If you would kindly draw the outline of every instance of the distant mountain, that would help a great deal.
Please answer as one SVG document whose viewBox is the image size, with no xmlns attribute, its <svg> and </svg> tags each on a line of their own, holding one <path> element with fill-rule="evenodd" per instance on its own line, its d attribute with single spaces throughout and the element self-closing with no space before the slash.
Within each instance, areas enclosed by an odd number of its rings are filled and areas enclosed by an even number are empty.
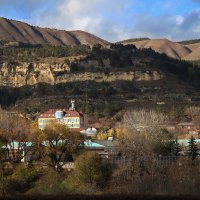
<svg viewBox="0 0 200 200">
<path fill-rule="evenodd" d="M 186 46 L 180 44 L 166 39 L 150 39 L 152 40 L 146 39 L 148 40 L 137 41 L 129 42 L 130 40 L 128 42 L 126 41 L 122 42 L 124 41 L 120 42 L 125 45 L 129 44 L 133 44 L 134 45 L 138 48 L 142 49 L 143 48 L 150 48 L 154 50 L 159 53 L 164 53 L 170 57 L 177 59 L 181 59 L 185 57 L 191 53 L 192 51 L 191 49 Z"/>
<path fill-rule="evenodd" d="M 84 44 L 92 46 L 95 44 L 100 44 L 106 46 L 110 44 L 109 42 L 89 33 L 80 30 L 74 31 L 69 31 L 38 27 L 30 25 L 26 23 L 14 20 L 10 20 L 5 18 L 0 18 L 0 46 L 19 46 L 20 43 L 35 45 L 46 45 L 44 44 L 53 45 L 77 45 Z M 173 42 L 167 39 L 161 39 L 139 38 L 130 39 L 118 42 L 125 45 L 132 44 L 139 48 L 150 48 L 154 50 L 159 53 L 164 53 L 170 57 L 177 59 L 190 60 L 200 60 L 200 40 L 193 40 L 178 42 Z"/>
<path fill-rule="evenodd" d="M 0 18 L 0 40 L 10 42 L 18 42 L 31 44 L 36 45 L 40 44 L 59 45 L 75 45 L 84 44 L 92 46 L 93 45 L 98 43 L 104 46 L 108 44 L 108 42 L 98 37 L 86 32 L 80 31 L 69 31 L 53 29 L 46 28 L 42 28 L 34 26 L 29 25 L 29 24 L 14 20 L 10 20 L 5 18 Z"/>
</svg>

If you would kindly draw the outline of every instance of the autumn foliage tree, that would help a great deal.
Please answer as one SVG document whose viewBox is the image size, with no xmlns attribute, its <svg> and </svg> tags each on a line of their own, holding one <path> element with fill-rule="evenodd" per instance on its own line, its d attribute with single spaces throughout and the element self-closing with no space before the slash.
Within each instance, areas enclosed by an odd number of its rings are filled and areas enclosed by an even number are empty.
<svg viewBox="0 0 200 200">
<path fill-rule="evenodd" d="M 41 139 L 40 143 L 42 147 L 41 154 L 41 161 L 47 165 L 54 168 L 57 171 L 62 171 L 63 164 L 68 161 L 72 159 L 75 154 L 77 154 L 83 149 L 84 145 L 84 138 L 81 134 L 80 132 L 70 130 L 69 128 L 62 124 L 53 122 L 52 123 L 47 125 L 43 131 L 41 131 L 42 136 L 40 137 Z"/>
<path fill-rule="evenodd" d="M 30 121 L 27 119 L 23 117 L 16 114 L 9 113 L 3 110 L 0 110 L 0 133 L 1 141 L 2 141 L 4 145 L 4 149 L 8 150 L 7 151 L 7 160 L 8 158 L 10 162 L 16 163 L 14 162 L 20 162 L 24 155 L 23 156 L 22 150 L 26 148 L 28 144 L 28 142 L 32 140 L 30 132 Z"/>
</svg>

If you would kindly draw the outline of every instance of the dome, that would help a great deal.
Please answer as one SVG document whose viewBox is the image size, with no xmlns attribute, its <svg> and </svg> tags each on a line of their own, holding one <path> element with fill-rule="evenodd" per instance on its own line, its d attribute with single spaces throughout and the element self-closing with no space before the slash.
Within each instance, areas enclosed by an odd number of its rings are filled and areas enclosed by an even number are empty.
<svg viewBox="0 0 200 200">
<path fill-rule="evenodd" d="M 56 111 L 55 114 L 55 118 L 60 119 L 64 117 L 64 112 L 62 111 Z"/>
</svg>

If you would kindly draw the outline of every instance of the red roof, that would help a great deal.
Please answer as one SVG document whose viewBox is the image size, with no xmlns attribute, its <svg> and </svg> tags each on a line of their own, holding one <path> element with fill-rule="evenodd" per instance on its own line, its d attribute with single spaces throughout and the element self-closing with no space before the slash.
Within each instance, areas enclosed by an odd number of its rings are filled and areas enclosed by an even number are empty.
<svg viewBox="0 0 200 200">
<path fill-rule="evenodd" d="M 62 111 L 64 112 L 64 116 L 67 117 L 78 117 L 83 116 L 83 113 L 81 113 L 77 111 L 73 111 L 66 109 L 49 109 L 48 111 L 40 115 L 39 118 L 54 118 L 55 116 L 55 112 L 58 111 Z"/>
</svg>

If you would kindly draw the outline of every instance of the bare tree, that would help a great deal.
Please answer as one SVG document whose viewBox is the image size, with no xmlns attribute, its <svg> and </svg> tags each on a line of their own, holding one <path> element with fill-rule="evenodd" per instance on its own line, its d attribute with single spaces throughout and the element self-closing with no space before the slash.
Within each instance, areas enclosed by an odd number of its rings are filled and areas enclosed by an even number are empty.
<svg viewBox="0 0 200 200">
<path fill-rule="evenodd" d="M 198 106 L 191 106 L 186 108 L 185 113 L 191 117 L 192 119 L 193 120 L 198 118 L 199 120 L 200 118 L 200 107 Z"/>
<path fill-rule="evenodd" d="M 163 128 L 163 124 L 168 120 L 166 116 L 162 113 L 158 113 L 152 110 L 148 111 L 144 110 L 138 110 L 125 113 L 123 122 L 124 130 L 124 134 L 120 137 L 119 142 L 119 147 L 118 149 L 121 153 L 121 163 L 124 163 L 115 171 L 115 175 L 117 174 L 119 180 L 114 182 L 117 183 L 126 185 L 126 192 L 144 192 L 146 186 L 146 191 L 153 192 L 151 191 L 155 189 L 152 186 L 155 180 L 157 180 L 159 175 L 158 173 L 159 171 L 156 158 L 154 152 L 154 148 L 156 143 L 161 142 L 163 138 L 167 138 L 162 130 Z"/>
<path fill-rule="evenodd" d="M 18 115 L 9 113 L 3 110 L 0 110 L 0 123 L 1 137 L 4 143 L 4 149 L 6 149 L 8 153 L 8 157 L 11 163 L 12 162 L 20 162 L 24 156 L 24 152 L 23 152 L 25 148 L 31 139 L 30 128 L 30 121 Z"/>
<path fill-rule="evenodd" d="M 144 131 L 152 132 L 156 131 L 154 130 L 160 128 L 167 120 L 168 122 L 167 116 L 161 113 L 157 113 L 156 111 L 152 110 L 146 111 L 148 110 L 138 110 L 134 111 L 131 111 L 127 112 L 124 116 L 124 124 L 127 129 L 135 130 L 140 131 Z"/>
</svg>

